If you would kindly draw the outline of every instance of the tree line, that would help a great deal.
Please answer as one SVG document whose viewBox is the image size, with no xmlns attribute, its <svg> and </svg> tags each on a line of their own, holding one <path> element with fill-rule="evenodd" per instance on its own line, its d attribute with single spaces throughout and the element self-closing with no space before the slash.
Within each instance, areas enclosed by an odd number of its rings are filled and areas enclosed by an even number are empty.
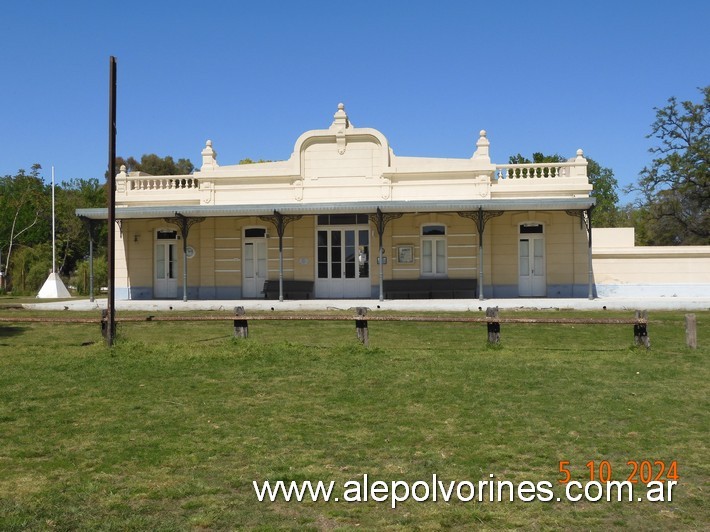
<svg viewBox="0 0 710 532">
<path fill-rule="evenodd" d="M 36 293 L 43 283 L 52 267 L 51 216 L 51 185 L 46 183 L 41 174 L 42 167 L 35 163 L 28 172 L 21 169 L 14 175 L 0 176 L 0 270 L 3 274 L 1 279 L 0 290 L 23 294 Z M 107 206 L 105 187 L 97 178 L 85 179 L 72 179 L 55 187 L 56 265 L 58 272 L 67 279 L 76 272 L 86 258 L 89 247 L 89 236 L 82 220 L 75 215 L 75 208 Z M 99 262 L 105 255 L 105 227 L 97 239 Z"/>
<path fill-rule="evenodd" d="M 637 194 L 637 200 L 624 206 L 619 204 L 618 183 L 611 168 L 604 167 L 588 156 L 588 174 L 596 202 L 592 220 L 595 227 L 635 227 L 637 245 L 710 245 L 710 85 L 700 89 L 701 101 L 697 103 L 690 101 L 679 102 L 674 96 L 669 99 L 666 106 L 656 109 L 656 118 L 647 137 L 655 140 L 655 145 L 649 149 L 653 159 L 640 171 L 638 180 L 625 188 L 624 192 Z M 510 158 L 510 163 L 540 163 L 561 162 L 566 159 L 556 154 L 533 153 L 532 161 L 518 154 Z"/>
<path fill-rule="evenodd" d="M 641 170 L 637 181 L 626 188 L 624 192 L 637 194 L 636 202 L 619 205 L 618 186 L 613 170 L 588 157 L 588 174 L 596 201 L 593 217 L 594 227 L 635 227 L 637 245 L 710 245 L 710 86 L 700 89 L 702 99 L 697 103 L 670 98 L 665 106 L 656 109 L 656 119 L 647 138 L 653 138 L 656 144 L 650 149 L 651 161 Z M 11 291 L 15 294 L 36 294 L 51 269 L 51 190 L 41 173 L 42 167 L 35 163 L 28 172 L 21 168 L 15 175 L 0 176 L 0 292 Z M 69 180 L 55 186 L 57 270 L 80 295 L 87 293 L 89 234 L 85 222 L 74 215 L 77 208 L 105 207 L 107 203 L 106 184 L 94 178 Z M 186 175 L 195 171 L 191 160 L 145 154 L 139 161 L 132 157 L 117 159 L 117 172 L 122 164 L 130 171 L 139 171 L 154 175 Z M 95 242 L 95 273 L 97 286 L 106 286 L 106 225 L 101 223 Z M 536 151 L 529 159 L 518 153 L 508 159 L 510 163 L 540 163 L 561 162 L 566 160 L 558 154 L 546 155 Z M 243 159 L 240 164 L 253 163 L 252 159 Z"/>
</svg>

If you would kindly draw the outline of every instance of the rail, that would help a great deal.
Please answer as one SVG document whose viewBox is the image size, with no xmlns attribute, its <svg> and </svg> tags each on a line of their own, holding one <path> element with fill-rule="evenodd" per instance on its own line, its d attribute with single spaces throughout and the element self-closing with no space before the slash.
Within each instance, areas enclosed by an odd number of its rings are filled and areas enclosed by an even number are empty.
<svg viewBox="0 0 710 532">
<path fill-rule="evenodd" d="M 487 327 L 489 344 L 500 343 L 501 324 L 560 324 L 577 325 L 581 324 L 616 325 L 633 325 L 635 344 L 650 348 L 650 340 L 648 334 L 648 319 L 646 311 L 636 311 L 634 318 L 591 318 L 569 317 L 517 317 L 499 316 L 499 308 L 489 306 L 485 316 L 432 316 L 410 315 L 368 315 L 366 307 L 357 307 L 355 315 L 313 314 L 269 314 L 247 315 L 243 307 L 236 307 L 233 315 L 192 315 L 180 316 L 172 315 L 118 316 L 114 319 L 116 323 L 167 322 L 233 321 L 235 338 L 248 338 L 249 322 L 264 321 L 355 321 L 357 337 L 362 344 L 369 345 L 369 322 L 412 322 L 435 323 L 485 323 Z M 75 323 L 82 324 L 93 323 L 100 324 L 102 333 L 105 337 L 108 327 L 105 309 L 99 318 L 76 317 L 0 316 L 0 323 Z"/>
</svg>

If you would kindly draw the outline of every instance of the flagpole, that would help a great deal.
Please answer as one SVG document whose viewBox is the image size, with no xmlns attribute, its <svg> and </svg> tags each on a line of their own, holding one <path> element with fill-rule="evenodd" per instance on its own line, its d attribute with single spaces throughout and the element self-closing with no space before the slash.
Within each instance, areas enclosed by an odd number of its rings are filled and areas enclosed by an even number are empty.
<svg viewBox="0 0 710 532">
<path fill-rule="evenodd" d="M 52 274 L 56 273 L 56 249 L 55 226 L 55 179 L 54 166 L 52 166 Z"/>
<path fill-rule="evenodd" d="M 51 168 L 51 196 L 52 206 L 51 210 L 52 222 L 51 226 L 52 234 L 52 264 L 51 271 L 42 287 L 37 295 L 38 298 L 68 298 L 72 296 L 68 291 L 57 271 L 56 264 L 56 227 L 55 204 L 55 170 L 53 165 Z"/>
</svg>

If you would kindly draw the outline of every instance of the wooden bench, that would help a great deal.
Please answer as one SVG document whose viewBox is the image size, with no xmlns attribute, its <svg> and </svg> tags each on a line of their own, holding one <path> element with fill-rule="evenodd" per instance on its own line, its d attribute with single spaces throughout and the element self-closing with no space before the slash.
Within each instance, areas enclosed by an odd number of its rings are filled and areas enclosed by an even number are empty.
<svg viewBox="0 0 710 532">
<path fill-rule="evenodd" d="M 384 280 L 383 284 L 384 292 L 384 297 L 388 299 L 460 299 L 473 298 L 477 297 L 477 279 L 469 279 L 428 278 L 422 279 L 412 279 Z"/>
<path fill-rule="evenodd" d="M 284 299 L 298 300 L 299 299 L 312 299 L 314 290 L 314 281 L 292 280 L 287 280 L 283 279 L 283 295 Z M 262 292 L 264 295 L 265 299 L 271 299 L 275 300 L 279 299 L 279 280 L 265 280 Z"/>
</svg>

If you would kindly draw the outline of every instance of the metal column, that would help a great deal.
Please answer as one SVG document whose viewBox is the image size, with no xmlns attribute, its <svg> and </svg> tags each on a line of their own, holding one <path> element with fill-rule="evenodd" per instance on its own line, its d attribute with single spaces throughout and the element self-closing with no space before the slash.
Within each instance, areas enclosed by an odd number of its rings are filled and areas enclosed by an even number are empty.
<svg viewBox="0 0 710 532">
<path fill-rule="evenodd" d="M 379 241 L 378 264 L 379 262 L 379 301 L 384 301 L 384 257 L 383 234 L 386 226 L 389 221 L 402 217 L 404 213 L 383 213 L 381 209 L 378 207 L 375 215 L 369 215 L 369 219 L 375 226 L 378 233 Z"/>
</svg>

